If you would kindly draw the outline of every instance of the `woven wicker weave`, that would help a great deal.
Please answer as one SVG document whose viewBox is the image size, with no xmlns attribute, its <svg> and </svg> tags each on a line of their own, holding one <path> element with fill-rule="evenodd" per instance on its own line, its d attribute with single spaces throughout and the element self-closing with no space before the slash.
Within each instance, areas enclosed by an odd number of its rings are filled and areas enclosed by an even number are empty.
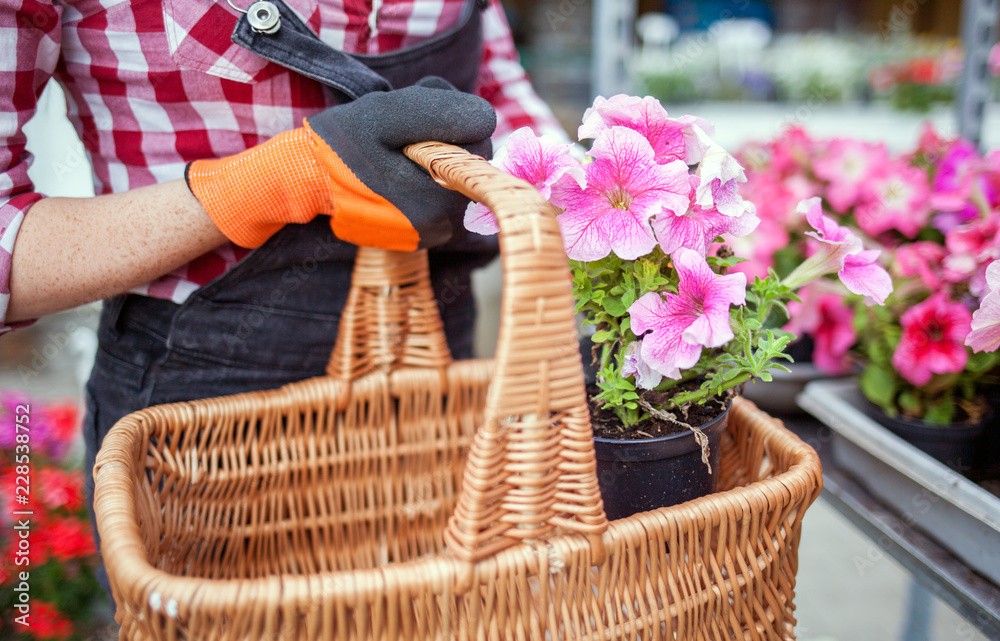
<svg viewBox="0 0 1000 641">
<path fill-rule="evenodd" d="M 328 375 L 269 391 L 154 407 L 125 417 L 109 433 L 95 465 L 97 518 L 124 639 L 286 640 L 565 639 L 793 639 L 793 597 L 801 519 L 821 488 L 820 465 L 816 453 L 747 401 L 734 401 L 723 445 L 719 494 L 609 523 L 601 505 L 572 309 L 567 262 L 551 207 L 530 186 L 457 149 L 429 142 L 406 150 L 439 181 L 489 205 L 499 216 L 504 277 L 501 331 L 496 361 L 450 361 L 427 277 L 426 255 L 362 250 Z"/>
</svg>

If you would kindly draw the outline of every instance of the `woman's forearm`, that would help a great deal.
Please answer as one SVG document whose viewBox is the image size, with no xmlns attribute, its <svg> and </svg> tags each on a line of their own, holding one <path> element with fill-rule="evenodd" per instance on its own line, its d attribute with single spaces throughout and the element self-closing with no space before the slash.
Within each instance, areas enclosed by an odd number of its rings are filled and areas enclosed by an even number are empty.
<svg viewBox="0 0 1000 641">
<path fill-rule="evenodd" d="M 15 241 L 10 283 L 11 295 L 5 320 L 9 323 L 39 317 L 121 293 L 161 276 L 224 243 L 226 239 L 213 223 L 182 180 L 176 180 L 121 193 L 87 198 L 46 198 L 33 205 L 25 217 Z"/>
</svg>

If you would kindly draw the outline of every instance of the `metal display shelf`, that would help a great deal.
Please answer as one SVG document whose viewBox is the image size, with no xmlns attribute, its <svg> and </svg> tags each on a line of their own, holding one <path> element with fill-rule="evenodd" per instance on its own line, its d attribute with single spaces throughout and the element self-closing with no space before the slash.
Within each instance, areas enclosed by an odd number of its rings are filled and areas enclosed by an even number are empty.
<svg viewBox="0 0 1000 641">
<path fill-rule="evenodd" d="M 1000 639 L 1000 588 L 972 570 L 963 562 L 873 498 L 865 489 L 838 469 L 824 467 L 824 487 L 822 495 L 832 506 L 907 570 L 918 582 L 946 603 L 990 639 Z"/>
<path fill-rule="evenodd" d="M 857 443 L 849 441 L 838 430 L 838 425 L 857 411 L 846 397 L 846 404 L 818 407 L 820 403 L 827 403 L 831 392 L 847 397 L 854 383 L 844 380 L 813 382 L 799 398 L 800 406 L 833 425 L 833 429 L 809 416 L 787 416 L 785 425 L 819 452 L 823 465 L 824 487 L 822 497 L 877 545 L 883 551 L 892 557 L 912 575 L 914 579 L 947 604 L 990 639 L 1000 639 L 1000 587 L 922 531 L 915 515 L 921 510 L 899 510 L 868 489 L 878 480 L 866 477 L 864 484 L 860 483 L 840 464 L 850 447 L 857 447 Z M 885 486 L 901 483 L 905 474 L 899 472 L 897 477 L 888 481 Z M 876 465 L 888 463 L 892 456 L 879 455 Z M 990 549 L 985 551 L 988 555 L 1000 553 L 1000 548 L 994 549 L 987 539 Z M 935 504 L 947 507 L 947 501 L 934 500 Z M 817 400 L 817 386 L 823 392 Z M 926 520 L 928 515 L 920 513 L 919 518 Z M 834 449 L 838 447 L 840 451 L 835 457 Z M 992 575 L 993 566 L 987 568 Z"/>
</svg>

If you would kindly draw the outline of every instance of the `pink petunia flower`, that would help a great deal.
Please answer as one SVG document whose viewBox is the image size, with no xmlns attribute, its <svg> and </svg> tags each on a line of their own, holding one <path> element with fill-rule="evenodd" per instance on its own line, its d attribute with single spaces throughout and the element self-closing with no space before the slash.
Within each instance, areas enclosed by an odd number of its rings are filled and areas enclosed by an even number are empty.
<svg viewBox="0 0 1000 641">
<path fill-rule="evenodd" d="M 738 190 L 739 184 L 747 181 L 745 171 L 736 158 L 727 152 L 699 128 L 695 126 L 695 132 L 705 147 L 704 155 L 696 170 L 700 181 L 696 191 L 696 203 L 704 209 L 714 209 L 725 216 L 739 217 L 752 210 L 753 205 L 739 196 Z"/>
<path fill-rule="evenodd" d="M 544 137 L 537 137 L 529 127 L 522 127 L 510 135 L 502 153 L 490 163 L 506 173 L 525 180 L 537 188 L 544 198 L 550 198 L 552 185 L 564 176 L 570 176 L 582 185 L 585 180 L 585 173 L 580 163 L 569 154 L 570 144 L 560 144 Z M 463 223 L 467 230 L 484 235 L 492 235 L 498 233 L 499 229 L 493 212 L 483 204 L 472 202 L 468 205 Z"/>
<path fill-rule="evenodd" d="M 893 289 L 892 281 L 887 271 L 877 263 L 877 259 L 881 252 L 880 250 L 863 250 L 856 253 L 845 256 L 843 268 L 838 272 L 838 276 L 843 284 L 853 293 L 865 296 L 865 302 L 868 306 L 874 303 L 882 305 Z"/>
<path fill-rule="evenodd" d="M 838 138 L 831 141 L 827 146 L 824 154 L 818 157 L 813 164 L 813 171 L 817 177 L 829 183 L 825 193 L 826 199 L 834 210 L 841 213 L 845 212 L 859 201 L 864 183 L 880 168 L 888 162 L 888 151 L 884 145 L 867 143 L 849 139 Z"/>
<path fill-rule="evenodd" d="M 735 238 L 731 243 L 734 253 L 738 256 L 751 258 L 749 260 L 736 265 L 729 270 L 743 273 L 751 280 L 757 276 L 765 279 L 768 275 L 768 268 L 774 267 L 774 256 L 776 252 L 788 246 L 790 239 L 787 229 L 782 225 L 772 220 L 762 219 L 752 235 L 741 238 Z"/>
<path fill-rule="evenodd" d="M 900 276 L 907 278 L 919 277 L 926 288 L 932 292 L 944 284 L 945 280 L 941 265 L 947 254 L 945 248 L 938 243 L 929 241 L 919 241 L 901 245 L 894 250 L 894 260 Z"/>
<path fill-rule="evenodd" d="M 928 162 L 933 163 L 937 162 L 946 152 L 951 142 L 946 139 L 942 138 L 938 133 L 932 122 L 928 120 L 923 123 L 915 152 L 924 156 Z"/>
<path fill-rule="evenodd" d="M 653 219 L 652 226 L 661 248 L 667 254 L 671 254 L 681 247 L 685 247 L 705 256 L 711 243 L 721 235 L 726 234 L 736 237 L 745 237 L 755 230 L 760 221 L 755 215 L 752 204 L 746 213 L 738 217 L 726 216 L 713 209 L 706 210 L 697 204 L 692 197 L 688 211 L 680 215 L 676 215 L 670 212 L 662 212 Z M 693 196 L 699 182 L 698 176 L 689 176 Z"/>
<path fill-rule="evenodd" d="M 965 340 L 965 345 L 972 348 L 974 352 L 987 352 L 996 351 L 1000 346 L 1000 259 L 989 264 L 986 270 L 986 278 L 988 291 L 981 301 L 980 307 L 972 314 L 971 331 Z"/>
<path fill-rule="evenodd" d="M 647 293 L 628 308 L 632 330 L 638 337 L 649 332 L 642 340 L 640 355 L 647 364 L 662 375 L 674 379 L 681 378 L 680 370 L 692 367 L 698 362 L 703 347 L 719 347 L 735 337 L 730 325 L 730 305 L 745 305 L 746 277 L 740 273 L 721 276 L 712 271 L 705 259 L 692 250 L 681 248 L 671 257 L 679 278 L 677 294 L 667 294 L 665 298 L 654 292 Z"/>
<path fill-rule="evenodd" d="M 679 159 L 689 165 L 698 164 L 706 149 L 694 130 L 695 126 L 710 133 L 714 131 L 713 126 L 703 119 L 687 115 L 677 119 L 669 118 L 667 112 L 656 98 L 649 96 L 642 98 L 620 94 L 607 99 L 598 95 L 593 105 L 585 111 L 582 124 L 577 131 L 579 140 L 599 137 L 600 133 L 616 126 L 623 126 L 637 132 L 647 139 L 654 151 L 654 156 L 658 164 L 666 164 Z"/>
<path fill-rule="evenodd" d="M 860 228 L 872 237 L 893 229 L 898 231 L 908 238 L 914 238 L 926 224 L 931 212 L 929 201 L 930 194 L 926 170 L 911 166 L 902 161 L 894 161 L 885 166 L 882 171 L 876 173 L 862 185 L 859 202 L 855 209 L 855 218 Z"/>
<path fill-rule="evenodd" d="M 961 212 L 970 206 L 969 197 L 982 167 L 982 161 L 975 146 L 971 142 L 964 140 L 955 140 L 937 166 L 933 183 L 933 192 L 930 197 L 931 205 L 934 209 L 947 212 Z"/>
<path fill-rule="evenodd" d="M 853 293 L 865 296 L 868 304 L 871 298 L 880 305 L 892 291 L 892 281 L 887 272 L 876 263 L 880 250 L 863 250 L 861 240 L 849 229 L 838 225 L 822 213 L 821 200 L 817 197 L 801 201 L 798 210 L 805 213 L 807 221 L 816 230 L 804 233 L 816 241 L 810 244 L 814 253 L 785 278 L 784 283 L 792 289 L 796 289 L 825 274 L 837 273 L 842 283 Z"/>
<path fill-rule="evenodd" d="M 642 389 L 653 389 L 662 381 L 662 374 L 651 368 L 647 362 L 641 357 L 641 341 L 632 341 L 626 348 L 624 354 L 624 360 L 621 372 L 623 377 L 635 376 L 635 384 Z"/>
<path fill-rule="evenodd" d="M 905 312 L 900 320 L 902 335 L 892 358 L 893 365 L 904 379 L 917 386 L 926 385 L 935 374 L 959 373 L 965 366 L 968 356 L 964 343 L 971 329 L 971 314 L 962 304 L 950 301 L 945 293 L 938 292 Z"/>
<path fill-rule="evenodd" d="M 852 323 L 853 311 L 845 305 L 840 294 L 820 293 L 814 288 L 807 288 L 807 292 L 801 293 L 803 303 L 791 302 L 788 306 L 791 320 L 785 329 L 795 333 L 808 333 L 814 340 L 813 362 L 819 370 L 832 376 L 847 374 L 850 362 L 846 355 L 855 342 L 856 336 Z"/>
<path fill-rule="evenodd" d="M 687 166 L 682 160 L 660 165 L 655 162 L 652 148 L 646 139 L 631 129 L 616 126 L 601 132 L 588 154 L 595 159 L 585 167 L 587 183 L 584 189 L 572 177 L 565 175 L 552 187 L 551 202 L 565 210 L 558 218 L 568 256 L 576 260 L 591 261 L 603 258 L 612 251 L 621 258 L 631 260 L 649 253 L 656 245 L 649 219 L 662 211 L 684 213 L 688 208 L 690 187 Z"/>
<path fill-rule="evenodd" d="M 943 259 L 944 272 L 952 282 L 968 281 L 971 294 L 979 297 L 986 289 L 985 273 L 987 265 L 993 260 L 1000 257 L 1000 213 L 993 212 L 987 217 L 954 228 L 946 234 L 945 243 L 949 254 Z"/>
<path fill-rule="evenodd" d="M 771 143 L 771 166 L 778 176 L 783 179 L 793 175 L 799 175 L 805 173 L 807 167 L 811 166 L 817 154 L 817 144 L 803 128 L 793 126 L 785 129 L 780 136 Z"/>
</svg>

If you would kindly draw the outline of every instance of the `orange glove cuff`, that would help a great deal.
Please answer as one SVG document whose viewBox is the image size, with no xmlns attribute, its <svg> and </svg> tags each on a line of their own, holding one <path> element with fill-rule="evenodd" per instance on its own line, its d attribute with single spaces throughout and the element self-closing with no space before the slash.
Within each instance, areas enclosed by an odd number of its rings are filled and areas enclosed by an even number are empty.
<svg viewBox="0 0 1000 641">
<path fill-rule="evenodd" d="M 419 234 L 401 211 L 361 182 L 326 142 L 305 123 L 304 127 L 282 133 L 262 144 L 235 155 L 219 159 L 194 161 L 188 166 L 186 177 L 192 192 L 224 235 L 239 246 L 250 248 L 259 247 L 286 224 L 310 222 L 317 214 L 331 215 L 331 226 L 336 237 L 348 242 L 400 251 L 412 251 L 418 248 Z"/>
<path fill-rule="evenodd" d="M 197 160 L 188 166 L 186 177 L 191 191 L 204 207 L 215 224 L 225 236 L 238 245 L 248 248 L 257 248 L 287 223 L 307 223 L 318 214 L 332 215 L 333 209 L 329 180 L 322 165 L 316 161 L 314 135 L 303 127 L 277 135 L 266 142 L 235 155 L 215 160 Z"/>
</svg>

